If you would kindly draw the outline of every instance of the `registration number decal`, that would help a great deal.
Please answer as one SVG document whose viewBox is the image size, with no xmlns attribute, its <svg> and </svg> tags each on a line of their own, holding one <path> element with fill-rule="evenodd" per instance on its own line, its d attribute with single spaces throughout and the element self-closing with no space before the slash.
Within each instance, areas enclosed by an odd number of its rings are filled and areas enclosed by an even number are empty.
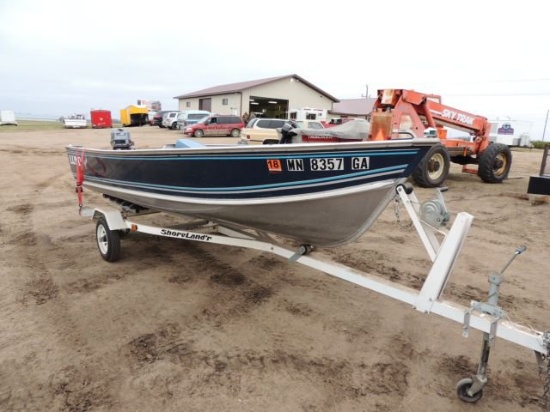
<svg viewBox="0 0 550 412">
<path fill-rule="evenodd" d="M 344 170 L 344 163 L 343 158 L 314 158 L 310 160 L 310 167 L 312 171 L 325 171 L 340 170 Z"/>
<path fill-rule="evenodd" d="M 267 165 L 269 172 L 282 172 L 282 164 L 280 160 L 278 159 L 267 159 Z"/>
<path fill-rule="evenodd" d="M 351 162 L 352 166 L 352 170 L 363 170 L 370 169 L 370 158 L 368 157 L 353 157 Z"/>
</svg>

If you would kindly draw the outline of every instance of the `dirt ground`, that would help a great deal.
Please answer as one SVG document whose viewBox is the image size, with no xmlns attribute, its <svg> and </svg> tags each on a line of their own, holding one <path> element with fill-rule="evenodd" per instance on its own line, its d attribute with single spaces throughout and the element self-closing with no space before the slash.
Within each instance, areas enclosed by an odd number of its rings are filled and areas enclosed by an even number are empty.
<svg viewBox="0 0 550 412">
<path fill-rule="evenodd" d="M 134 234 L 122 240 L 122 259 L 114 264 L 103 261 L 97 250 L 93 222 L 78 215 L 77 201 L 64 148 L 67 144 L 108 147 L 111 130 L 37 131 L 0 133 L 0 282 L 0 411 L 365 411 L 539 411 L 544 380 L 539 376 L 534 352 L 500 339 L 491 353 L 488 382 L 482 399 L 473 406 L 457 399 L 456 382 L 476 372 L 481 346 L 481 333 L 472 330 L 469 338 L 462 338 L 460 324 L 435 315 L 422 314 L 403 303 L 270 254 L 247 249 Z M 475 217 L 465 245 L 446 288 L 444 298 L 468 306 L 471 300 L 485 300 L 488 288 L 487 274 L 501 270 L 520 244 L 529 248 L 507 268 L 500 302 L 510 320 L 540 331 L 550 327 L 550 274 L 548 268 L 550 202 L 536 203 L 526 198 L 529 175 L 538 174 L 543 151 L 515 151 L 510 179 L 502 184 L 485 184 L 475 175 L 460 173 L 460 166 L 453 165 L 444 197 L 454 219 L 458 212 L 469 212 Z M 409 225 L 403 208 L 398 221 L 392 204 L 362 239 L 344 247 L 316 252 L 352 267 L 418 289 L 431 265 L 414 228 Z M 130 130 L 138 146 L 154 147 L 174 142 L 180 133 L 147 127 Z M 86 191 L 84 201 L 91 206 L 105 206 L 101 196 Z M 434 197 L 433 189 L 415 189 L 421 202 Z M 165 222 L 160 214 L 147 217 L 156 225 Z"/>
</svg>

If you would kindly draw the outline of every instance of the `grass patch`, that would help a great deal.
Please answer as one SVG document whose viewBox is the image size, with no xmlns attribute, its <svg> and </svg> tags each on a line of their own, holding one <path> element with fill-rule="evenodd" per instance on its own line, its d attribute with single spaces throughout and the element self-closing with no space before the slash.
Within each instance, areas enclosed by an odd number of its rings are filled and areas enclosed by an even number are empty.
<svg viewBox="0 0 550 412">
<path fill-rule="evenodd" d="M 12 133 L 30 131 L 60 130 L 65 130 L 63 124 L 59 121 L 50 121 L 28 120 L 18 120 L 18 126 L 10 125 L 6 125 L 0 126 L 0 134 L 5 133 Z M 123 126 L 119 123 L 113 122 L 113 128 L 120 128 Z M 91 124 L 88 120 L 88 124 L 87 128 L 90 129 L 91 128 Z"/>
<path fill-rule="evenodd" d="M 22 120 L 18 120 L 18 126 L 10 125 L 6 125 L 0 126 L 0 133 L 11 133 L 27 131 L 32 131 L 55 130 L 60 130 L 64 129 L 62 123 L 58 121 L 44 121 Z"/>
<path fill-rule="evenodd" d="M 535 148 L 539 149 L 543 149 L 545 145 L 550 145 L 550 142 L 546 141 L 531 141 L 532 146 Z"/>
</svg>

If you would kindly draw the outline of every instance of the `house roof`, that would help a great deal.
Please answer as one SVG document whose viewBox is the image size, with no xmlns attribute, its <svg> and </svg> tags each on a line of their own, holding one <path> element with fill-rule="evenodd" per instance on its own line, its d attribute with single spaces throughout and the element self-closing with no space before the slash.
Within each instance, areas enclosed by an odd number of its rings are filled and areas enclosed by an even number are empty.
<svg viewBox="0 0 550 412">
<path fill-rule="evenodd" d="M 324 91 L 303 78 L 295 74 L 275 77 L 229 84 L 216 86 L 181 95 L 174 97 L 176 99 L 182 99 L 206 96 L 241 92 L 241 91 L 280 80 L 293 78 L 298 80 L 314 90 L 335 102 L 339 102 L 340 100 Z"/>
<path fill-rule="evenodd" d="M 357 99 L 343 99 L 333 104 L 332 110 L 328 113 L 342 115 L 361 116 L 365 116 L 371 113 L 374 104 L 377 98 L 359 98 Z"/>
</svg>

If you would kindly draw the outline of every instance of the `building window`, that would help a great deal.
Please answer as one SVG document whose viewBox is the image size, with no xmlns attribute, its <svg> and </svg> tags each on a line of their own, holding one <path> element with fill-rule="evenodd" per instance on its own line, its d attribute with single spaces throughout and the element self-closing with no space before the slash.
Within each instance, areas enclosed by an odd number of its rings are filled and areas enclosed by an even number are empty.
<svg viewBox="0 0 550 412">
<path fill-rule="evenodd" d="M 189 102 L 186 102 L 186 107 L 191 107 L 191 102 L 187 101 Z"/>
<path fill-rule="evenodd" d="M 222 101 L 222 105 L 228 105 L 228 98 L 223 98 Z"/>
</svg>

